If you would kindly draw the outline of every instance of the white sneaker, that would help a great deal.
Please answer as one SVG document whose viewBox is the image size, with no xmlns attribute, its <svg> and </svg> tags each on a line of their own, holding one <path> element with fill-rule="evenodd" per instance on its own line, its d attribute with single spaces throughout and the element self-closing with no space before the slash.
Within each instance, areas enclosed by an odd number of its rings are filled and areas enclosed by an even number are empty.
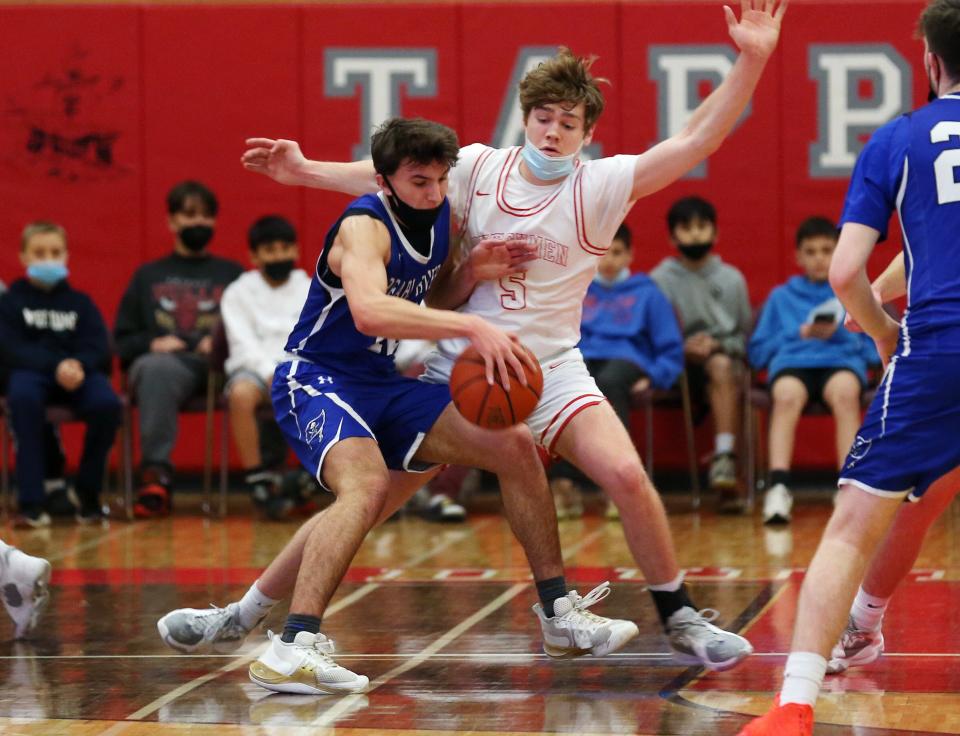
<svg viewBox="0 0 960 736">
<path fill-rule="evenodd" d="M 754 651 L 753 647 L 745 638 L 717 627 L 711 623 L 719 614 L 710 608 L 699 612 L 687 606 L 672 614 L 667 622 L 667 633 L 675 661 L 685 664 L 700 665 L 715 671 L 723 671 L 733 667 Z"/>
<path fill-rule="evenodd" d="M 858 628 L 851 615 L 839 641 L 834 647 L 827 665 L 826 674 L 839 674 L 854 666 L 862 666 L 871 664 L 881 657 L 884 649 L 884 638 L 880 627 L 873 631 Z"/>
<path fill-rule="evenodd" d="M 793 503 L 792 495 L 784 484 L 778 483 L 771 487 L 764 495 L 763 518 L 765 524 L 789 523 L 791 519 L 791 511 Z"/>
<path fill-rule="evenodd" d="M 47 560 L 28 555 L 13 546 L 5 545 L 0 555 L 0 588 L 2 592 L 3 604 L 15 625 L 14 639 L 26 638 L 33 631 L 40 616 L 49 601 L 49 589 L 48 585 L 51 572 L 51 565 Z"/>
<path fill-rule="evenodd" d="M 575 590 L 554 601 L 554 615 L 551 619 L 546 616 L 542 606 L 538 603 L 533 606 L 533 610 L 539 618 L 544 637 L 543 650 L 547 655 L 557 658 L 577 657 L 589 654 L 598 657 L 617 651 L 640 632 L 632 621 L 610 619 L 591 613 L 586 609 L 611 594 L 609 582 L 604 582 L 582 598 Z"/>
<path fill-rule="evenodd" d="M 267 632 L 270 643 L 264 653 L 249 668 L 250 681 L 270 691 L 310 695 L 325 694 L 358 693 L 365 691 L 369 683 L 367 676 L 358 675 L 334 662 L 332 656 L 335 650 L 333 641 L 323 635 L 300 631 L 292 643 L 283 642 L 280 636 Z"/>
<path fill-rule="evenodd" d="M 239 619 L 239 603 L 235 602 L 223 608 L 212 605 L 207 609 L 177 609 L 163 616 L 157 623 L 158 632 L 165 643 L 172 648 L 185 653 L 216 651 L 220 653 L 228 653 L 239 648 L 251 630 L 261 623 L 262 618 L 249 628 L 242 626 Z"/>
</svg>

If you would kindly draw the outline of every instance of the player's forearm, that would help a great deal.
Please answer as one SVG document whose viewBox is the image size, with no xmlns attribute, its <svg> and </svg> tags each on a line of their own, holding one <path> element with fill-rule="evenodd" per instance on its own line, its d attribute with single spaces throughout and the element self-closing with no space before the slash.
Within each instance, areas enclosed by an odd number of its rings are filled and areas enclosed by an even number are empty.
<svg viewBox="0 0 960 736">
<path fill-rule="evenodd" d="M 741 54 L 724 81 L 695 110 L 681 134 L 696 142 L 697 146 L 703 150 L 705 156 L 716 150 L 733 129 L 737 121 L 746 108 L 762 75 L 767 59 L 754 55 Z"/>
<path fill-rule="evenodd" d="M 873 295 L 871 287 L 865 268 L 860 268 L 854 274 L 836 276 L 831 272 L 830 282 L 838 298 L 849 313 L 865 332 L 872 337 L 882 335 L 891 318 L 879 305 Z"/>
<path fill-rule="evenodd" d="M 903 296 L 906 292 L 906 284 L 904 255 L 901 251 L 891 262 L 885 270 L 873 283 L 873 289 L 879 293 L 882 302 L 886 303 Z"/>
<path fill-rule="evenodd" d="M 444 310 L 450 310 L 457 309 L 467 301 L 474 290 L 478 282 L 475 277 L 468 258 L 446 273 L 438 276 L 426 298 L 427 305 L 432 308 Z"/>
<path fill-rule="evenodd" d="M 418 339 L 436 340 L 455 337 L 472 337 L 475 332 L 477 317 L 443 309 L 423 308 L 407 300 L 386 295 L 370 300 L 361 305 L 350 305 L 358 329 L 366 335 L 394 339 Z"/>
<path fill-rule="evenodd" d="M 308 160 L 296 173 L 296 183 L 303 186 L 348 194 L 357 196 L 378 191 L 378 187 L 372 162 L 364 161 L 344 163 Z"/>
</svg>

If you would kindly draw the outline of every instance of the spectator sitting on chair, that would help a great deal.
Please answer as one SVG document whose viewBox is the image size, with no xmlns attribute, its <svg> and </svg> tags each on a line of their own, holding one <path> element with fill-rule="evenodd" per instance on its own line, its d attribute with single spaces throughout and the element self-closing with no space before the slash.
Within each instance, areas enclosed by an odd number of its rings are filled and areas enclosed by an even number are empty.
<svg viewBox="0 0 960 736">
<path fill-rule="evenodd" d="M 715 448 L 708 475 L 710 488 L 719 492 L 720 511 L 738 512 L 743 509 L 742 498 L 736 487 L 735 441 L 739 418 L 743 361 L 746 351 L 746 339 L 750 328 L 751 312 L 745 280 L 740 271 L 711 253 L 718 236 L 716 211 L 712 204 L 698 197 L 689 197 L 676 201 L 667 212 L 667 223 L 672 243 L 678 250 L 678 257 L 665 258 L 650 274 L 679 313 L 684 339 L 684 350 L 691 389 L 695 399 L 706 399 L 712 414 L 715 428 Z"/>
<path fill-rule="evenodd" d="M 280 430 L 273 419 L 258 423 L 258 410 L 264 405 L 271 406 L 269 390 L 276 365 L 283 359 L 285 341 L 298 319 L 309 289 L 310 278 L 305 271 L 296 267 L 299 254 L 296 231 L 291 223 L 279 216 L 265 216 L 253 223 L 248 234 L 251 260 L 255 268 L 245 273 L 227 287 L 223 294 L 221 310 L 229 351 L 225 366 L 227 377 L 226 392 L 233 436 L 245 475 L 245 484 L 256 505 L 271 518 L 285 518 L 298 501 L 280 493 L 281 479 L 274 464 L 281 465 L 286 455 L 286 445 L 281 436 L 279 440 L 282 451 L 272 464 L 264 461 L 263 443 Z"/>
<path fill-rule="evenodd" d="M 178 408 L 189 398 L 201 392 L 206 384 L 212 340 L 211 333 L 219 319 L 219 305 L 224 288 L 242 273 L 242 267 L 236 262 L 210 255 L 208 245 L 214 234 L 218 205 L 215 195 L 200 182 L 186 181 L 175 186 L 167 195 L 168 224 L 174 238 L 174 253 L 143 265 L 136 271 L 121 300 L 114 331 L 117 349 L 123 365 L 129 368 L 129 382 L 139 410 L 141 447 L 140 487 L 134 510 L 135 515 L 142 518 L 165 515 L 171 508 L 172 468 L 170 456 L 176 441 Z"/>
<path fill-rule="evenodd" d="M 34 222 L 23 230 L 20 258 L 27 277 L 16 281 L 0 299 L 0 351 L 8 371 L 7 400 L 11 426 L 16 439 L 16 474 L 19 512 L 15 525 L 36 528 L 51 524 L 45 508 L 44 467 L 45 408 L 50 404 L 62 404 L 71 408 L 86 425 L 84 445 L 75 484 L 80 506 L 76 519 L 82 523 L 102 521 L 103 513 L 100 497 L 105 476 L 107 458 L 121 419 L 121 405 L 108 380 L 110 353 L 107 331 L 101 314 L 88 296 L 73 289 L 67 281 L 67 242 L 65 229 L 51 222 Z"/>
<path fill-rule="evenodd" d="M 652 387 L 668 389 L 675 383 L 683 368 L 683 341 L 673 308 L 656 284 L 648 276 L 639 273 L 631 275 L 629 268 L 632 258 L 631 233 L 627 225 L 622 224 L 617 231 L 607 252 L 599 260 L 597 273 L 585 296 L 581 326 L 581 341 L 579 345 L 589 371 L 625 426 L 630 428 L 631 393 Z M 559 518 L 582 515 L 582 508 L 576 483 L 580 476 L 568 463 L 558 463 L 551 467 L 549 475 Z M 607 518 L 618 518 L 616 506 L 608 502 Z"/>
<path fill-rule="evenodd" d="M 853 442 L 861 420 L 861 393 L 865 385 L 867 365 L 880 362 L 872 341 L 864 335 L 848 331 L 843 325 L 844 311 L 828 283 L 829 266 L 839 237 L 835 224 L 825 217 L 811 217 L 802 223 L 796 232 L 796 258 L 803 275 L 795 276 L 772 291 L 761 313 L 758 324 L 749 344 L 749 359 L 755 368 L 768 370 L 772 405 L 769 430 L 770 471 L 763 512 L 765 523 L 788 523 L 793 502 L 789 487 L 796 427 L 804 407 L 810 402 L 823 401 L 835 418 L 837 463 L 841 466 Z"/>
</svg>

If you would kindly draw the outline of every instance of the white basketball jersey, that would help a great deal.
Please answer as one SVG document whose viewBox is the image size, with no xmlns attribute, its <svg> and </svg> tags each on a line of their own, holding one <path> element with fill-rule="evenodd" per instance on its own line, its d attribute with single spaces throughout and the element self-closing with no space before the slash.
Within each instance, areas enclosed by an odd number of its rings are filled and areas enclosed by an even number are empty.
<svg viewBox="0 0 960 736">
<path fill-rule="evenodd" d="M 538 259 L 529 263 L 527 272 L 492 282 L 480 282 L 461 311 L 477 315 L 506 331 L 513 332 L 541 360 L 578 345 L 583 300 L 596 271 L 598 257 L 604 254 L 629 208 L 636 157 L 623 155 L 580 163 L 572 174 L 554 186 L 537 186 L 525 180 L 519 170 L 521 148 L 495 149 L 477 143 L 461 149 L 458 165 L 451 170 L 449 196 L 464 248 L 471 248 L 483 240 L 527 239 L 538 245 Z M 469 342 L 464 339 L 441 340 L 440 350 L 450 356 L 459 355 Z"/>
</svg>

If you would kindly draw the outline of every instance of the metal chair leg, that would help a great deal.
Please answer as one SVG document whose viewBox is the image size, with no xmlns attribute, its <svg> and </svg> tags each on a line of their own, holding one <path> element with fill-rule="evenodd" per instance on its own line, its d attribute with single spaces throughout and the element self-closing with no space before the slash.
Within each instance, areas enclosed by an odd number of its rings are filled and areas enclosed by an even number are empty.
<svg viewBox="0 0 960 736">
<path fill-rule="evenodd" d="M 132 436 L 134 431 L 132 406 L 128 397 L 124 407 L 124 419 L 122 431 L 122 454 L 124 503 L 126 516 L 128 521 L 133 519 L 133 447 Z"/>
<path fill-rule="evenodd" d="M 699 509 L 701 501 L 701 493 L 694 432 L 691 395 L 686 372 L 681 373 L 680 382 L 687 450 L 688 465 L 692 488 L 691 502 L 693 510 Z"/>
<path fill-rule="evenodd" d="M 222 412 L 220 453 L 219 504 L 219 516 L 223 518 L 227 515 L 228 493 L 229 446 L 229 432 L 228 411 L 225 406 Z"/>
<path fill-rule="evenodd" d="M 9 515 L 11 509 L 9 499 L 10 494 L 9 459 L 8 430 L 5 416 L 0 417 L 0 494 L 2 494 L 2 498 L 0 498 L 0 512 L 5 517 Z"/>
<path fill-rule="evenodd" d="M 214 433 L 215 389 L 213 376 L 208 376 L 207 387 L 205 425 L 205 438 L 202 501 L 202 509 L 204 514 L 209 515 L 212 511 L 211 497 L 212 489 L 212 476 Z"/>
</svg>

